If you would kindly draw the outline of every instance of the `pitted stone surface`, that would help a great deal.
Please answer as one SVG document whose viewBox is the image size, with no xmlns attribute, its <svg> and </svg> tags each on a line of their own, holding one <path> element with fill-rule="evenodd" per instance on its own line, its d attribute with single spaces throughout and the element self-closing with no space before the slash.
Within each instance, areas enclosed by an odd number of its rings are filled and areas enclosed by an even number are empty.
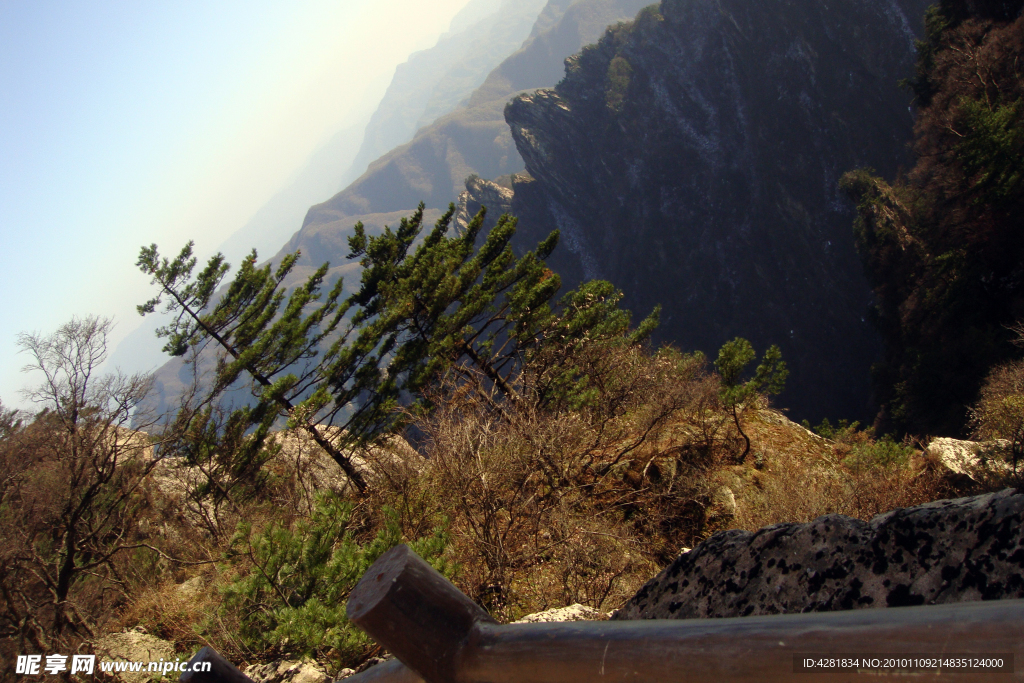
<svg viewBox="0 0 1024 683">
<path fill-rule="evenodd" d="M 751 533 L 737 530 L 720 532 L 681 557 L 645 585 L 612 619 L 727 617 L 885 607 L 1024 597 L 1024 496 L 1010 489 L 998 493 L 936 502 L 886 513 L 866 522 L 839 515 L 828 515 L 805 524 L 778 524 Z"/>
<path fill-rule="evenodd" d="M 331 677 L 318 668 L 315 662 L 308 660 L 295 661 L 287 660 L 282 660 L 264 664 L 249 666 L 244 673 L 255 683 L 330 683 Z"/>
</svg>

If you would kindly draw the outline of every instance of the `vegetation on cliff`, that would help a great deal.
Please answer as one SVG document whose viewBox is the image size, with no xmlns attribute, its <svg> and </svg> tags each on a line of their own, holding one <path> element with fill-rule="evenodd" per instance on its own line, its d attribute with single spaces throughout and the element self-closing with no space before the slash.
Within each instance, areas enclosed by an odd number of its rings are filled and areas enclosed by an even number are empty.
<svg viewBox="0 0 1024 683">
<path fill-rule="evenodd" d="M 510 211 L 520 217 L 526 244 L 558 226 L 568 247 L 552 255 L 551 265 L 568 282 L 605 278 L 626 291 L 625 306 L 642 311 L 661 303 L 664 314 L 654 340 L 713 354 L 726 341 L 743 335 L 761 350 L 778 344 L 791 372 L 779 403 L 801 419 L 866 419 L 870 413 L 870 366 L 881 352 L 881 338 L 865 318 L 872 294 L 856 254 L 850 228 L 855 213 L 836 185 L 843 170 L 868 165 L 892 174 L 909 159 L 904 144 L 911 139 L 913 119 L 898 81 L 914 69 L 913 36 L 929 0 L 846 2 L 720 0 L 716 2 L 668 0 L 640 11 L 634 21 L 609 27 L 600 40 L 566 61 L 565 78 L 554 88 L 518 95 L 504 112 L 530 177 L 513 176 Z"/>
<path fill-rule="evenodd" d="M 876 296 L 876 323 L 886 339 L 886 357 L 875 369 L 881 426 L 905 432 L 955 434 L 965 431 L 970 406 L 990 369 L 1021 354 L 1012 344 L 1010 326 L 1024 315 L 1024 235 L 1019 228 L 1024 218 L 1024 104 L 1024 26 L 1020 2 L 963 2 L 948 0 L 928 11 L 926 38 L 920 42 L 917 74 L 909 83 L 919 104 L 914 147 L 918 159 L 913 169 L 890 184 L 864 170 L 848 173 L 841 184 L 859 205 L 854 233 Z"/>
<path fill-rule="evenodd" d="M 287 297 L 277 288 L 282 274 L 245 263 L 219 304 L 207 297 L 227 268 L 216 258 L 197 281 L 190 279 L 190 255 L 166 262 L 147 249 L 142 262 L 179 304 L 180 322 L 165 331 L 175 353 L 204 336 L 245 343 L 228 349 L 206 407 L 185 406 L 156 438 L 162 458 L 113 463 L 111 475 L 88 486 L 95 497 L 90 514 L 105 514 L 106 531 L 76 564 L 81 570 L 58 597 L 28 562 L 62 557 L 16 507 L 0 506 L 8 563 L 0 578 L 5 594 L 50 605 L 50 622 L 25 620 L 33 606 L 8 599 L 0 618 L 12 646 L 34 648 L 57 642 L 86 650 L 111 627 L 141 625 L 186 653 L 208 643 L 238 662 L 311 655 L 332 673 L 364 661 L 377 650 L 344 619 L 344 601 L 357 576 L 384 550 L 402 540 L 412 542 L 474 599 L 503 621 L 575 601 L 605 611 L 620 605 L 661 566 L 716 531 L 840 512 L 863 516 L 935 497 L 942 485 L 926 463 L 891 455 L 893 446 L 849 427 L 831 441 L 814 435 L 767 408 L 766 394 L 778 391 L 786 373 L 777 348 L 769 349 L 757 370 L 747 370 L 754 351 L 743 338 L 725 345 L 714 373 L 703 355 L 649 347 L 653 315 L 633 330 L 616 288 L 596 280 L 554 299 L 559 279 L 535 256 L 516 259 L 506 247 L 516 222 L 503 217 L 479 247 L 475 228 L 449 238 L 445 219 L 420 241 L 418 215 L 372 240 L 356 229 L 351 252 L 365 261 L 362 299 L 317 298 L 318 275 Z M 379 406 L 383 420 L 357 438 L 316 422 L 297 402 L 287 411 L 296 429 L 273 433 L 251 408 L 226 416 L 212 402 L 223 384 L 249 373 L 270 414 L 284 409 L 273 398 L 296 387 L 294 377 L 311 370 L 310 358 L 333 368 L 350 344 L 314 357 L 312 343 L 333 343 L 320 325 L 348 305 L 352 315 L 343 322 L 366 349 L 363 374 L 374 378 L 361 405 Z M 0 487 L 3 501 L 25 498 L 53 469 L 49 460 L 32 459 L 49 414 L 20 417 L 5 411 L 0 454 L 12 474 Z M 61 454 L 68 467 L 91 468 L 106 451 L 82 449 Z M 81 413 L 103 417 L 108 429 L 128 413 L 101 413 L 87 401 Z M 409 425 L 419 448 L 387 432 Z M 53 617 L 72 613 L 76 629 Z"/>
</svg>

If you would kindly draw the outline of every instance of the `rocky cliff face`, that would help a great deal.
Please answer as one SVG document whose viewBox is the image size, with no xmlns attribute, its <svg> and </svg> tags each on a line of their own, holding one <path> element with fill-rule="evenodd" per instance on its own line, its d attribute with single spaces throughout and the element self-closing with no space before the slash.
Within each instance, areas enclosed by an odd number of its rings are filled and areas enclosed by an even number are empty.
<svg viewBox="0 0 1024 683">
<path fill-rule="evenodd" d="M 662 324 L 658 339 L 713 355 L 723 342 L 738 335 L 750 338 L 758 349 L 777 342 L 792 372 L 780 404 L 799 417 L 860 417 L 869 414 L 869 368 L 881 346 L 866 317 L 871 298 L 852 240 L 853 207 L 840 195 L 836 182 L 845 170 L 865 166 L 894 173 L 904 161 L 912 124 L 909 95 L 896 82 L 913 73 L 915 36 L 929 0 L 854 0 L 829 4 L 812 0 L 667 0 L 642 11 L 634 23 L 609 30 L 599 43 L 567 61 L 566 75 L 556 88 L 519 96 L 504 111 L 529 176 L 514 178 L 515 195 L 508 208 L 521 217 L 520 237 L 525 248 L 555 227 L 561 229 L 564 241 L 549 262 L 570 284 L 582 278 L 607 278 L 627 293 L 625 304 L 640 316 L 662 303 Z"/>
</svg>

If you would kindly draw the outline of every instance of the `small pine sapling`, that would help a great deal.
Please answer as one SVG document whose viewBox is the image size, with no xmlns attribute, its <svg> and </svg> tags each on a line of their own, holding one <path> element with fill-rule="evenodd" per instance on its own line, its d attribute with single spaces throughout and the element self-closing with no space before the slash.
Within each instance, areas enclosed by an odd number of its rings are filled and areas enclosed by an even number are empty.
<svg viewBox="0 0 1024 683">
<path fill-rule="evenodd" d="M 781 392 L 788 374 L 785 362 L 781 358 L 781 351 L 777 345 L 772 345 L 765 353 L 753 376 L 745 381 L 741 381 L 746 366 L 757 356 L 749 340 L 738 337 L 733 340 L 725 343 L 720 350 L 715 366 L 721 377 L 721 398 L 724 406 L 731 411 L 738 431 L 744 440 L 746 446 L 738 458 L 739 463 L 743 463 L 750 449 L 751 444 L 748 435 L 743 431 L 740 418 L 750 400 L 761 394 L 777 394 Z"/>
</svg>

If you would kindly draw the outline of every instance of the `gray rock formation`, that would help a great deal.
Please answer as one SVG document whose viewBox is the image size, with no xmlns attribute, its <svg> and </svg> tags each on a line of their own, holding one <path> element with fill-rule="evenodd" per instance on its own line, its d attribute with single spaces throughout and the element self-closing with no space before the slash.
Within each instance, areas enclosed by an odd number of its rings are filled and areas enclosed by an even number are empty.
<svg viewBox="0 0 1024 683">
<path fill-rule="evenodd" d="M 149 663 L 161 660 L 170 661 L 188 661 L 189 655 L 176 655 L 174 643 L 149 635 L 141 626 L 123 632 L 104 635 L 96 639 L 92 645 L 98 661 L 121 661 Z M 152 672 L 142 671 L 137 673 L 123 672 L 112 674 L 112 678 L 127 683 L 143 683 L 150 680 L 153 676 Z"/>
<path fill-rule="evenodd" d="M 644 586 L 613 618 L 627 619 L 728 617 L 960 602 L 1024 597 L 1024 495 L 1008 489 L 999 493 L 935 502 L 886 513 L 866 522 L 839 515 L 825 516 L 806 524 L 774 524 L 755 533 L 735 530 L 718 533 L 674 562 Z"/>
<path fill-rule="evenodd" d="M 1011 457 L 1011 441 L 1003 439 L 981 442 L 960 440 L 946 437 L 932 439 L 925 451 L 925 455 L 955 474 L 967 476 L 976 481 L 983 481 L 987 475 L 1009 474 L 1011 467 L 1008 461 Z"/>
<path fill-rule="evenodd" d="M 520 217 L 520 247 L 527 250 L 552 229 L 560 228 L 563 242 L 548 262 L 568 286 L 589 277 L 609 280 L 625 292 L 624 306 L 643 317 L 657 304 L 664 306 L 655 340 L 714 355 L 723 342 L 740 335 L 759 348 L 778 343 L 792 372 L 780 403 L 802 419 L 866 417 L 869 413 L 869 366 L 882 352 L 878 337 L 866 318 L 871 296 L 852 237 L 853 206 L 841 195 L 837 182 L 844 171 L 868 165 L 888 176 L 906 162 L 913 120 L 909 94 L 897 85 L 914 71 L 914 38 L 930 0 L 855 0 L 825 3 L 814 0 L 664 0 L 567 61 L 566 78 L 555 88 L 518 97 L 506 108 L 506 119 L 530 177 L 514 178 L 513 213 Z"/>
</svg>

